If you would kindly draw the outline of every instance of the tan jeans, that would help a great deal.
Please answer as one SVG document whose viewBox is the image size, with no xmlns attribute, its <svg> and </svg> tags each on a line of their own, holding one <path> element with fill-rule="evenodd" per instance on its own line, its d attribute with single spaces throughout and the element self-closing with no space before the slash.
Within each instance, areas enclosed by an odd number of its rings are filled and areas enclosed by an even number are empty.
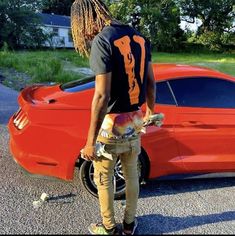
<svg viewBox="0 0 235 236">
<path fill-rule="evenodd" d="M 137 168 L 138 155 L 139 155 L 141 149 L 140 143 L 140 139 L 138 136 L 136 139 L 120 143 L 105 144 L 105 152 L 112 154 L 113 161 L 101 156 L 99 159 L 93 162 L 94 166 L 94 181 L 97 186 L 100 206 L 101 214 L 104 226 L 108 229 L 115 227 L 116 225 L 114 214 L 114 194 L 112 176 L 113 178 L 115 163 L 116 165 L 117 158 L 120 158 L 122 166 L 122 170 L 125 178 L 126 186 L 126 205 L 124 217 L 125 222 L 129 224 L 129 223 L 133 222 L 135 218 L 139 193 L 139 176 Z"/>
</svg>

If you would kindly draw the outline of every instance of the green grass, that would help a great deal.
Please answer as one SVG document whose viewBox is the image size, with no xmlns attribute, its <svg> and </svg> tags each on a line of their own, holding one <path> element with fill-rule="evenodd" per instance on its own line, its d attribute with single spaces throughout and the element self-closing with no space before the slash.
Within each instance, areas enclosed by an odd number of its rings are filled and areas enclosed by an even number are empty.
<svg viewBox="0 0 235 236">
<path fill-rule="evenodd" d="M 57 50 L 53 51 L 32 51 L 10 52 L 0 52 L 0 67 L 13 68 L 18 71 L 23 72 L 27 74 L 32 78 L 34 82 L 65 82 L 78 79 L 82 76 L 77 73 L 71 72 L 64 70 L 64 65 L 70 63 L 77 67 L 88 67 L 88 61 L 80 57 L 75 51 L 63 50 Z"/>
<path fill-rule="evenodd" d="M 0 51 L 0 67 L 5 68 L 13 68 L 18 71 L 25 73 L 33 79 L 33 82 L 56 82 L 60 83 L 78 79 L 84 76 L 74 71 L 78 67 L 89 67 L 88 60 L 80 57 L 74 50 L 46 50 L 44 51 L 22 51 L 16 52 Z M 152 57 L 153 62 L 164 63 L 174 63 L 198 65 L 208 67 L 235 76 L 235 54 L 211 53 L 163 53 L 153 52 Z"/>
<path fill-rule="evenodd" d="M 206 67 L 214 69 L 230 75 L 235 76 L 235 54 L 212 53 L 211 54 L 205 53 L 172 53 L 174 54 L 166 53 L 155 53 L 157 52 L 153 53 L 152 58 L 153 62 L 164 63 L 173 63 L 184 64 L 197 65 Z"/>
</svg>

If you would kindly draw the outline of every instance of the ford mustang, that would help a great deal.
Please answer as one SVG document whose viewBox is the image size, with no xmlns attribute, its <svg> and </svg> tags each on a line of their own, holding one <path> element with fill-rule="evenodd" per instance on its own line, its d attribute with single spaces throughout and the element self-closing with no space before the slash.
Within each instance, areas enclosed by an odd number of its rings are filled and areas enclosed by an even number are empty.
<svg viewBox="0 0 235 236">
<path fill-rule="evenodd" d="M 146 132 L 142 134 L 142 151 L 139 157 L 139 169 L 140 181 L 155 178 L 162 179 L 166 178 L 207 176 L 216 173 L 222 174 L 235 171 L 235 78 L 220 72 L 207 68 L 196 66 L 169 64 L 153 64 L 153 68 L 157 86 L 156 101 L 156 113 L 162 112 L 165 116 L 162 127 L 154 126 L 146 127 Z M 73 179 L 75 167 L 79 167 L 79 175 L 84 187 L 93 195 L 97 195 L 97 190 L 93 180 L 93 164 L 82 159 L 79 152 L 85 144 L 90 120 L 90 108 L 95 86 L 94 77 L 89 77 L 67 83 L 48 86 L 42 85 L 35 85 L 24 88 L 18 96 L 19 110 L 10 118 L 8 126 L 10 134 L 10 149 L 15 161 L 25 170 L 32 174 L 55 177 L 69 181 Z M 115 198 L 123 197 L 125 190 L 125 183 L 119 159 L 116 164 L 113 179 Z M 144 105 L 141 109 L 145 110 Z"/>
</svg>

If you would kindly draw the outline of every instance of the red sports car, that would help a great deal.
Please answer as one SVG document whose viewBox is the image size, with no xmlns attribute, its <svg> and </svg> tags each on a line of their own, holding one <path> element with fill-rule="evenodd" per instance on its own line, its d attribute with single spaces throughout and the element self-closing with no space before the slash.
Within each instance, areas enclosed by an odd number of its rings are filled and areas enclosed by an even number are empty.
<svg viewBox="0 0 235 236">
<path fill-rule="evenodd" d="M 149 126 L 146 133 L 142 135 L 142 152 L 139 157 L 140 180 L 151 178 L 163 178 L 175 176 L 182 176 L 229 172 L 235 172 L 235 78 L 231 76 L 209 69 L 195 66 L 170 64 L 154 64 L 153 68 L 157 85 L 156 108 L 156 113 L 165 113 L 164 123 L 161 127 Z M 51 176 L 71 181 L 74 175 L 75 166 L 79 167 L 81 180 L 86 189 L 94 195 L 98 194 L 93 179 L 93 164 L 80 158 L 80 151 L 85 143 L 89 125 L 91 103 L 94 91 L 94 76 L 60 85 L 47 86 L 39 85 L 27 87 L 21 91 L 18 99 L 20 108 L 11 118 L 8 125 L 10 133 L 10 149 L 16 162 L 28 172 L 32 174 Z M 115 167 L 114 179 L 115 198 L 124 195 L 125 183 L 121 168 L 120 160 Z"/>
</svg>

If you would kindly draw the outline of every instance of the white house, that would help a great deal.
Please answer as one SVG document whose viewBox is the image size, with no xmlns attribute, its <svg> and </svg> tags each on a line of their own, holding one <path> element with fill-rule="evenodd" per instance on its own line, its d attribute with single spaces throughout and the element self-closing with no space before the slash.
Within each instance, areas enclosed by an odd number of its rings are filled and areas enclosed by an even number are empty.
<svg viewBox="0 0 235 236">
<path fill-rule="evenodd" d="M 41 17 L 44 31 L 50 35 L 51 35 L 50 39 L 45 42 L 44 46 L 58 48 L 73 48 L 73 42 L 71 32 L 71 24 L 70 17 L 68 16 L 59 15 L 53 14 L 39 13 L 37 14 Z"/>
</svg>

